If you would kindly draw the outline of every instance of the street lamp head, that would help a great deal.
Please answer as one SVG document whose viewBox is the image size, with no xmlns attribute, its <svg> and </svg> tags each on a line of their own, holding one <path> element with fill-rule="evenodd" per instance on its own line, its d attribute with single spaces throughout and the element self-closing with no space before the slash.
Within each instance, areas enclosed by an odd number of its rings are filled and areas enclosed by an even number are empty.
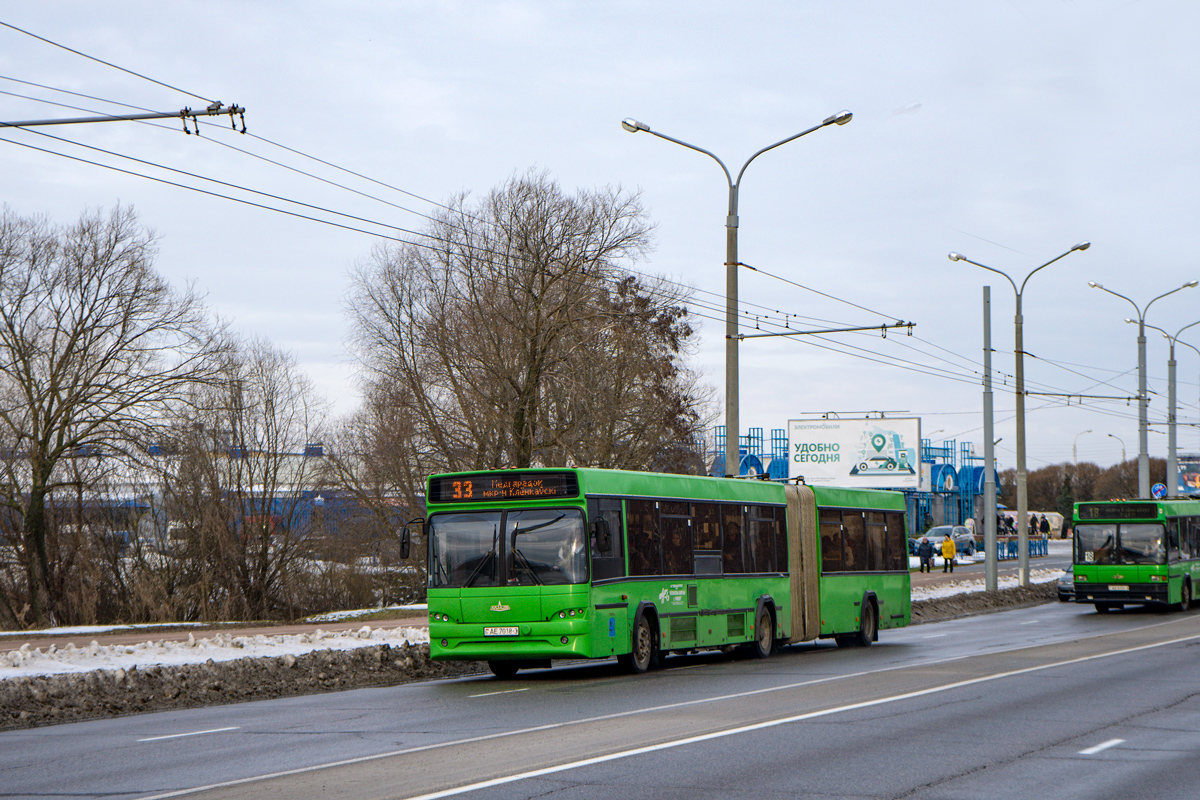
<svg viewBox="0 0 1200 800">
<path fill-rule="evenodd" d="M 1185 284 L 1184 283 L 1184 288 L 1189 288 L 1196 287 L 1200 281 L 1193 280 Z"/>
<path fill-rule="evenodd" d="M 1073 247 L 1072 251 L 1076 250 L 1081 251 L 1087 250 L 1090 246 L 1090 241 L 1082 241 Z"/>
<path fill-rule="evenodd" d="M 1125 318 L 1126 319 L 1124 321 L 1128 324 L 1133 324 L 1137 322 L 1138 321 L 1130 318 Z"/>
<path fill-rule="evenodd" d="M 852 113 L 846 109 L 825 119 L 822 124 L 826 126 L 831 124 L 844 125 L 852 119 Z"/>
<path fill-rule="evenodd" d="M 956 252 L 952 252 L 948 254 L 948 259 L 955 262 L 964 260 L 964 256 Z"/>
<path fill-rule="evenodd" d="M 629 132 L 634 133 L 641 131 L 649 132 L 649 127 L 646 125 L 632 118 L 625 118 L 621 123 L 623 129 Z"/>
<path fill-rule="evenodd" d="M 1103 289 L 1104 287 L 1098 283 L 1093 281 L 1089 281 L 1088 284 L 1089 287 L 1094 288 Z"/>
</svg>

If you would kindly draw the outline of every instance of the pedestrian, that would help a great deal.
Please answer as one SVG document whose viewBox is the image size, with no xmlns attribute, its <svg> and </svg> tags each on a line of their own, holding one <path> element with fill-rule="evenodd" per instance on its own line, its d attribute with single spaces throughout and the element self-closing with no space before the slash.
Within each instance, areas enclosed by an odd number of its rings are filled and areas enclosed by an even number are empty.
<svg viewBox="0 0 1200 800">
<path fill-rule="evenodd" d="M 1039 530 L 1042 535 L 1048 536 L 1050 532 L 1050 524 L 1047 519 L 1046 515 L 1043 515 L 1039 524 Z"/>
<path fill-rule="evenodd" d="M 943 572 L 953 572 L 954 560 L 957 548 L 951 536 L 948 533 L 941 544 L 941 552 L 944 560 L 943 567 Z"/>
<path fill-rule="evenodd" d="M 923 573 L 929 573 L 932 569 L 932 563 L 934 555 L 934 547 L 924 535 L 920 540 L 917 550 L 917 554 L 920 560 L 920 571 Z"/>
</svg>

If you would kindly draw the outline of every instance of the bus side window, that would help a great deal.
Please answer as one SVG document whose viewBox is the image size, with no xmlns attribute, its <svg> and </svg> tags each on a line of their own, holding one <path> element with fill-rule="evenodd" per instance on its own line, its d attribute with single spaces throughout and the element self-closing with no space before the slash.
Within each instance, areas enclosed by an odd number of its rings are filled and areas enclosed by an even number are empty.
<svg viewBox="0 0 1200 800">
<path fill-rule="evenodd" d="M 773 507 L 751 506 L 749 510 L 749 521 L 745 549 L 747 561 L 747 572 L 765 573 L 776 572 L 775 547 L 775 520 Z"/>
<path fill-rule="evenodd" d="M 1171 519 L 1167 520 L 1168 556 L 1168 560 L 1179 560 L 1180 554 L 1179 519 Z"/>
<path fill-rule="evenodd" d="M 787 533 L 787 507 L 775 507 L 775 543 L 777 568 L 779 572 L 787 572 L 789 568 Z"/>
<path fill-rule="evenodd" d="M 622 519 L 621 500 L 613 498 L 588 498 L 589 537 L 592 561 L 592 580 L 624 576 L 625 572 L 624 549 L 623 545 L 625 534 Z M 608 535 L 608 547 L 603 549 L 599 545 L 603 543 L 596 538 L 601 529 L 597 527 L 597 522 L 606 527 Z"/>
<path fill-rule="evenodd" d="M 842 522 L 845 535 L 845 557 L 844 570 L 858 572 L 867 570 L 867 546 L 863 512 L 856 510 L 843 510 L 842 515 Z"/>
<path fill-rule="evenodd" d="M 889 569 L 887 555 L 885 516 L 883 512 L 870 511 L 866 513 L 867 563 L 868 571 L 884 571 Z"/>
<path fill-rule="evenodd" d="M 742 506 L 729 504 L 721 506 L 723 538 L 723 571 L 727 574 L 745 573 L 742 549 L 742 527 L 743 523 Z"/>
<path fill-rule="evenodd" d="M 840 572 L 843 570 L 841 510 L 820 509 L 820 536 L 822 567 L 822 573 Z"/>
<path fill-rule="evenodd" d="M 655 502 L 651 500 L 628 500 L 627 505 L 627 537 L 629 552 L 629 567 L 631 575 L 662 575 L 662 559 L 658 518 L 658 510 Z"/>
<path fill-rule="evenodd" d="M 905 527 L 905 514 L 898 512 L 889 512 L 885 514 L 888 548 L 888 570 L 893 571 L 908 571 L 908 548 Z"/>
</svg>

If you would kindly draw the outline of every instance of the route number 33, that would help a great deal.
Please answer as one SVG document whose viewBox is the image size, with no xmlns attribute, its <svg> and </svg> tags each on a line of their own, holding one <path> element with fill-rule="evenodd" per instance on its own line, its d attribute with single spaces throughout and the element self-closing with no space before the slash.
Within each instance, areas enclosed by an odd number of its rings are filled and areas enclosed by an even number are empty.
<svg viewBox="0 0 1200 800">
<path fill-rule="evenodd" d="M 452 485 L 453 489 L 452 498 L 458 500 L 473 498 L 473 481 L 454 481 Z"/>
</svg>

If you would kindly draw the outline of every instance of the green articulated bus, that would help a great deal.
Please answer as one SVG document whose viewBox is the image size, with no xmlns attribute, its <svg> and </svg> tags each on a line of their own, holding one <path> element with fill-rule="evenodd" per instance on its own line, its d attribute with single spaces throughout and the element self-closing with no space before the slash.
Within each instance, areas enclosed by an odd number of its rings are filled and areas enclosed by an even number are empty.
<svg viewBox="0 0 1200 800">
<path fill-rule="evenodd" d="M 1074 585 L 1076 602 L 1093 602 L 1098 613 L 1129 605 L 1173 605 L 1181 611 L 1190 607 L 1196 582 L 1200 577 L 1200 500 L 1171 499 L 1076 503 L 1074 514 Z"/>
<path fill-rule="evenodd" d="M 892 492 L 788 485 L 770 482 L 595 469 L 525 469 L 430 476 L 427 493 L 428 600 L 432 659 L 488 661 L 495 675 L 508 678 L 524 667 L 548 667 L 552 659 L 616 658 L 636 674 L 658 665 L 664 654 L 740 646 L 757 657 L 767 657 L 777 644 L 833 637 L 841 645 L 870 645 L 880 628 L 904 627 L 910 620 L 910 581 L 903 495 Z"/>
</svg>

